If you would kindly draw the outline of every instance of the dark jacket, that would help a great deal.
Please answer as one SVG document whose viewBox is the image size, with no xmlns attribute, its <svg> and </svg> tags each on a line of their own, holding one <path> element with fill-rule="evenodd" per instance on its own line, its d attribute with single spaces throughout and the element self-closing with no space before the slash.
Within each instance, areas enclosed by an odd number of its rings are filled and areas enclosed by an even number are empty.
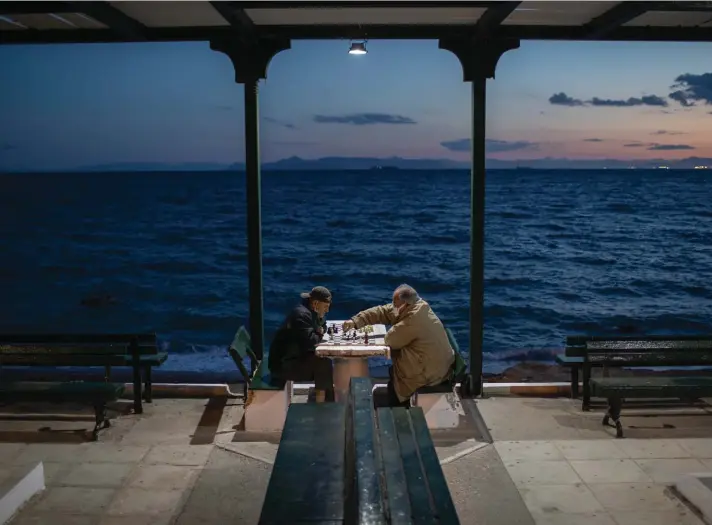
<svg viewBox="0 0 712 525">
<path fill-rule="evenodd" d="M 302 300 L 302 302 L 292 309 L 276 333 L 270 346 L 268 363 L 271 373 L 279 377 L 281 371 L 289 367 L 290 362 L 299 360 L 314 352 L 317 344 L 323 339 L 316 331 L 320 326 L 326 332 L 326 321 L 319 318 L 318 314 L 310 309 L 308 305 L 308 300 Z"/>
</svg>

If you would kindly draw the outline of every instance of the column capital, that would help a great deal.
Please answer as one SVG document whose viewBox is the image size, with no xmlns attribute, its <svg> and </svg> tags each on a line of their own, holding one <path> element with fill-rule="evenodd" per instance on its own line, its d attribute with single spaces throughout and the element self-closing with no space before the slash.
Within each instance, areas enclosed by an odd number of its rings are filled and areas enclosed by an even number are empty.
<svg viewBox="0 0 712 525">
<path fill-rule="evenodd" d="M 210 40 L 210 50 L 221 52 L 229 57 L 234 67 L 236 83 L 244 84 L 267 78 L 267 69 L 273 57 L 280 52 L 292 48 L 290 39 L 274 38 L 261 38 L 250 41 L 246 41 L 236 38 L 227 38 Z"/>
<path fill-rule="evenodd" d="M 467 82 L 480 78 L 494 78 L 497 64 L 502 55 L 506 52 L 520 47 L 520 39 L 484 38 L 470 38 L 456 37 L 439 39 L 439 48 L 453 52 L 460 62 L 463 70 L 463 80 Z"/>
</svg>

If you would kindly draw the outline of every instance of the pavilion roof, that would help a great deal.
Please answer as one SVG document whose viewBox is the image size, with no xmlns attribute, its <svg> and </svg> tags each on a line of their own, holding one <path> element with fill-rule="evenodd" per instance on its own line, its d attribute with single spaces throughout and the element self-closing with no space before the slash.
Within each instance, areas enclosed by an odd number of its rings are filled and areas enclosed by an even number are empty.
<svg viewBox="0 0 712 525">
<path fill-rule="evenodd" d="M 341 1 L 337 2 L 295 1 L 214 2 L 206 1 L 128 1 L 112 2 L 90 1 L 66 2 L 20 1 L 0 2 L 0 44 L 27 43 L 78 43 L 168 41 L 205 41 L 230 35 L 251 39 L 256 36 L 296 39 L 429 39 L 463 36 L 517 38 L 525 40 L 696 41 L 712 41 L 712 2 L 584 1 L 557 2 L 551 1 L 496 2 L 452 1 L 445 0 L 413 2 L 377 1 Z"/>
</svg>

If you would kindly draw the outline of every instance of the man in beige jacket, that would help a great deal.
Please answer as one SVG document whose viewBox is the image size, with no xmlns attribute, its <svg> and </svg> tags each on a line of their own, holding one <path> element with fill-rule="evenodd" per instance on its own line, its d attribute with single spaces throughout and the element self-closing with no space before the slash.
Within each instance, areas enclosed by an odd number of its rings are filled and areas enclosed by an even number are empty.
<svg viewBox="0 0 712 525">
<path fill-rule="evenodd" d="M 455 356 L 442 323 L 432 310 L 427 302 L 420 298 L 415 290 L 410 286 L 403 284 L 393 292 L 393 303 L 364 310 L 343 324 L 343 331 L 375 324 L 393 325 L 385 337 L 385 344 L 391 348 L 391 358 L 393 363 L 390 380 L 388 384 L 389 404 L 393 406 L 409 406 L 410 397 L 421 387 L 439 384 L 448 379 L 453 367 Z"/>
</svg>

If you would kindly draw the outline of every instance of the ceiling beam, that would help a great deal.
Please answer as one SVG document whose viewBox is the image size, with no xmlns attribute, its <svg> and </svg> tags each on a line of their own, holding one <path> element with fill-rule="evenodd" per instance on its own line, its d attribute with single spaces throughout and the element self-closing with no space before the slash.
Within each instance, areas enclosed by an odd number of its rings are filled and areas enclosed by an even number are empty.
<svg viewBox="0 0 712 525">
<path fill-rule="evenodd" d="M 58 1 L 57 2 L 51 1 L 0 1 L 0 15 L 6 15 L 8 16 L 22 14 L 45 14 L 50 13 L 59 14 L 69 12 L 74 12 L 68 2 Z"/>
<path fill-rule="evenodd" d="M 497 3 L 493 6 L 488 8 L 478 21 L 475 30 L 477 38 L 489 38 L 515 10 L 523 2 L 517 1 L 503 1 Z"/>
<path fill-rule="evenodd" d="M 250 17 L 248 16 L 243 8 L 239 7 L 239 2 L 223 1 L 211 1 L 210 4 L 237 32 L 238 37 L 246 43 L 253 43 L 257 41 L 259 37 L 257 28 Z"/>
<path fill-rule="evenodd" d="M 499 1 L 475 1 L 435 0 L 411 1 L 377 0 L 365 1 L 361 0 L 345 1 L 290 1 L 243 1 L 231 2 L 243 9 L 314 9 L 377 8 L 487 8 L 500 3 Z"/>
<path fill-rule="evenodd" d="M 584 38 L 594 40 L 601 38 L 610 32 L 617 29 L 641 15 L 655 8 L 660 4 L 667 4 L 672 2 L 623 1 L 606 11 L 583 26 Z"/>
<path fill-rule="evenodd" d="M 126 40 L 133 41 L 144 41 L 148 39 L 147 34 L 148 28 L 136 20 L 130 17 L 114 7 L 107 2 L 101 1 L 82 1 L 80 2 L 64 2 L 75 12 L 82 13 L 107 26 L 120 37 Z"/>
<path fill-rule="evenodd" d="M 260 34 L 265 38 L 314 39 L 332 39 L 359 38 L 366 32 L 372 39 L 437 39 L 447 37 L 471 38 L 475 25 L 449 26 L 359 26 L 259 26 Z M 32 44 L 114 42 L 139 41 L 122 37 L 108 29 L 74 29 L 70 30 L 22 30 L 0 31 L 0 44 Z M 607 41 L 708 42 L 712 42 L 712 27 L 640 27 L 626 26 L 609 32 L 599 39 Z M 515 38 L 523 40 L 577 41 L 585 40 L 585 32 L 581 26 L 540 26 L 502 25 L 496 33 L 496 38 Z M 231 26 L 219 27 L 193 27 L 147 28 L 146 38 L 150 41 L 209 41 L 213 39 L 234 36 L 235 31 Z"/>
</svg>

